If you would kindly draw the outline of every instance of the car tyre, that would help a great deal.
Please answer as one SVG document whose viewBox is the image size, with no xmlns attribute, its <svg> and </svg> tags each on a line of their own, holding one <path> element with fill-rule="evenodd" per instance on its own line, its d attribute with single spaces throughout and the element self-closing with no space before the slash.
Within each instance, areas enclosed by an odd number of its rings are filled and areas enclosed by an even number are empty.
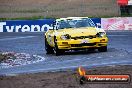
<svg viewBox="0 0 132 88">
<path fill-rule="evenodd" d="M 56 37 L 54 37 L 54 42 L 55 46 L 53 50 L 54 50 L 55 55 L 58 56 L 64 53 L 64 51 L 59 49 L 57 45 L 57 44 L 56 40 L 57 42 Z"/>
<path fill-rule="evenodd" d="M 61 55 L 61 49 L 60 51 L 56 45 L 54 48 L 54 52 L 56 56 L 57 56 Z"/>
<path fill-rule="evenodd" d="M 107 46 L 102 46 L 104 47 L 101 47 L 97 50 L 100 52 L 107 52 Z"/>
<path fill-rule="evenodd" d="M 53 54 L 54 53 L 53 49 L 48 43 L 45 37 L 45 46 L 46 54 Z"/>
<path fill-rule="evenodd" d="M 89 48 L 88 51 L 93 52 L 96 50 L 93 48 Z"/>
</svg>

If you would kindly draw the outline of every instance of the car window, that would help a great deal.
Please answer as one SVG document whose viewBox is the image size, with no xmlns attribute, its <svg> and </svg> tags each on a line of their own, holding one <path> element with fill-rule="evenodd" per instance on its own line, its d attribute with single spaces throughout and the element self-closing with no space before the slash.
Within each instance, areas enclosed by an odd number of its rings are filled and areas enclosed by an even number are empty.
<svg viewBox="0 0 132 88">
<path fill-rule="evenodd" d="M 74 28 L 87 27 L 95 27 L 95 25 L 92 20 L 88 19 L 75 19 L 71 20 L 67 20 L 59 21 L 57 26 L 59 26 L 56 28 L 60 29 L 69 28 Z"/>
</svg>

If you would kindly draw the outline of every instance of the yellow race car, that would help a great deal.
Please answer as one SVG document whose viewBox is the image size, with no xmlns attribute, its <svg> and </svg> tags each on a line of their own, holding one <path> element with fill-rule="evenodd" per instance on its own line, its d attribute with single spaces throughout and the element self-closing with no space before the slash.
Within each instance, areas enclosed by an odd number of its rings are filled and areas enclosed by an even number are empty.
<svg viewBox="0 0 132 88">
<path fill-rule="evenodd" d="M 45 49 L 47 54 L 51 54 L 56 53 L 54 54 L 59 55 L 65 52 L 65 51 L 72 50 L 88 49 L 90 50 L 99 49 L 97 50 L 101 52 L 105 52 L 107 51 L 107 47 L 108 39 L 106 35 L 106 33 L 103 29 L 97 28 L 91 19 L 87 17 L 68 17 L 66 18 L 61 18 L 56 20 L 53 25 L 53 29 L 49 29 L 45 34 Z"/>
</svg>

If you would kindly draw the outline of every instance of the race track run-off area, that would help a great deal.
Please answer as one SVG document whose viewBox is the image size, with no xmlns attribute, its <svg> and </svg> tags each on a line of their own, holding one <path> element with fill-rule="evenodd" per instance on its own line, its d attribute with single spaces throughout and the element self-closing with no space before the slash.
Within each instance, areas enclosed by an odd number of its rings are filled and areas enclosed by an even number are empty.
<svg viewBox="0 0 132 88">
<path fill-rule="evenodd" d="M 77 51 L 65 52 L 63 55 L 59 56 L 51 55 L 53 54 L 46 55 L 44 47 L 45 47 L 44 42 L 44 33 L 30 33 L 32 32 L 26 33 L 0 33 L 0 52 L 14 52 L 16 56 L 17 55 L 21 54 L 30 57 L 30 62 L 26 63 L 24 62 L 23 64 L 5 67 L 1 64 L 0 65 L 0 75 L 7 75 L 23 73 L 31 73 L 52 71 L 56 71 L 70 69 L 74 69 L 80 66 L 82 66 L 90 68 L 94 68 L 99 66 L 116 65 L 123 65 L 132 64 L 132 31 L 107 31 L 107 33 L 109 40 L 108 47 L 108 51 L 106 52 L 98 52 L 96 49 L 94 52 L 86 51 Z"/>
</svg>

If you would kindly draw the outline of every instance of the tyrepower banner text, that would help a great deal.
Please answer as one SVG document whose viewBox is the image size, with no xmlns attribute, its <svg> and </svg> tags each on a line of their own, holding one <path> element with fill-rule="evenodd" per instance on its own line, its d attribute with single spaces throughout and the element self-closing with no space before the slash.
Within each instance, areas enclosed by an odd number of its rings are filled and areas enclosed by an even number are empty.
<svg viewBox="0 0 132 88">
<path fill-rule="evenodd" d="M 41 20 L 21 20 L 7 21 L 0 22 L 0 32 L 45 32 L 50 29 L 53 29 L 53 21 L 54 23 L 55 19 L 43 19 Z M 99 28 L 101 28 L 101 18 L 93 18 L 91 19 L 95 25 Z"/>
<path fill-rule="evenodd" d="M 48 29 L 52 29 L 53 27 L 53 25 L 54 19 L 45 19 L 43 20 L 20 20 L 10 21 L 6 21 L 0 22 L 0 32 L 44 32 L 48 30 Z"/>
<path fill-rule="evenodd" d="M 101 18 L 101 28 L 105 29 L 106 30 L 132 30 L 132 17 L 119 17 L 117 18 Z"/>
</svg>

